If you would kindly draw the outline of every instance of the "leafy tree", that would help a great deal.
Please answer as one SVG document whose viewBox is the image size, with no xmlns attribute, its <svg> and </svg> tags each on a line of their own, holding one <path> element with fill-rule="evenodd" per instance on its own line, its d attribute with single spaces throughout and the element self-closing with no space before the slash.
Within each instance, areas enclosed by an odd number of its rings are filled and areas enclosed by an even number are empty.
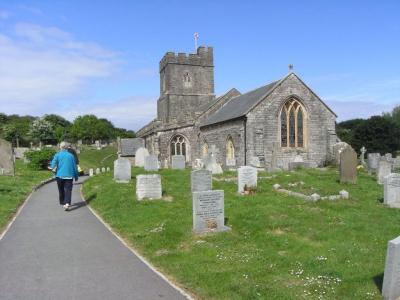
<svg viewBox="0 0 400 300">
<path fill-rule="evenodd" d="M 47 121 L 43 118 L 38 118 L 32 122 L 29 132 L 33 139 L 43 142 L 47 143 L 46 142 L 54 140 L 54 132 L 53 125 L 48 121 Z"/>
<path fill-rule="evenodd" d="M 353 119 L 341 122 L 336 125 L 336 132 L 339 138 L 343 141 L 349 144 L 353 143 L 352 142 L 354 130 L 355 128 L 366 121 L 367 120 L 361 119 Z"/>
<path fill-rule="evenodd" d="M 400 129 L 400 105 L 393 108 L 391 115 L 392 119 Z"/>
<path fill-rule="evenodd" d="M 61 141 L 69 139 L 70 135 L 69 133 L 71 125 L 71 122 L 60 116 L 55 114 L 48 114 L 43 117 L 43 119 L 51 123 L 54 129 L 54 138 L 53 143 L 55 144 L 61 142 Z"/>
<path fill-rule="evenodd" d="M 128 130 L 121 128 L 114 128 L 114 138 L 118 137 L 123 138 L 132 138 L 136 137 L 136 133 L 132 130 Z"/>
<path fill-rule="evenodd" d="M 387 153 L 395 153 L 400 147 L 400 130 L 398 126 L 391 120 L 381 116 L 374 116 L 362 122 L 354 129 L 353 137 L 351 142 L 351 146 L 356 149 L 360 149 L 363 145 L 367 148 L 368 152 L 378 152 L 382 154 Z"/>
</svg>

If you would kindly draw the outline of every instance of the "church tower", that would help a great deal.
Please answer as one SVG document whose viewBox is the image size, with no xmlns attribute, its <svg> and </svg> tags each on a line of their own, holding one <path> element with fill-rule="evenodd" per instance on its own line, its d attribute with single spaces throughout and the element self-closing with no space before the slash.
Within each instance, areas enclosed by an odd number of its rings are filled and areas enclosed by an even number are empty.
<svg viewBox="0 0 400 300">
<path fill-rule="evenodd" d="M 167 52 L 160 62 L 160 97 L 157 104 L 158 118 L 164 124 L 189 124 L 194 122 L 197 117 L 202 113 L 215 98 L 214 89 L 214 76 L 213 53 L 213 47 L 201 47 L 197 48 L 197 53 L 193 54 Z"/>
</svg>

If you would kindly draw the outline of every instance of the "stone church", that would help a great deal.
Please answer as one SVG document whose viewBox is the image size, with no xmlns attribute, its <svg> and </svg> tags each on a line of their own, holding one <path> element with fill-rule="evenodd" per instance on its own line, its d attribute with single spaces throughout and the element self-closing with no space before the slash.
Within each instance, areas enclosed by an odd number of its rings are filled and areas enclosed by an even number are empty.
<svg viewBox="0 0 400 300">
<path fill-rule="evenodd" d="M 157 118 L 139 130 L 137 136 L 142 137 L 149 152 L 157 155 L 161 161 L 169 161 L 172 155 L 185 155 L 187 164 L 193 164 L 194 160 L 213 152 L 218 163 L 227 168 L 251 164 L 269 169 L 288 169 L 290 162 L 300 160 L 310 167 L 320 166 L 333 158 L 332 147 L 337 141 L 335 130 L 336 114 L 292 71 L 285 77 L 243 94 L 234 88 L 217 98 L 214 93 L 214 68 L 212 47 L 199 47 L 196 53 L 192 54 L 167 52 L 159 63 L 160 83 L 160 95 L 157 105 Z"/>
</svg>

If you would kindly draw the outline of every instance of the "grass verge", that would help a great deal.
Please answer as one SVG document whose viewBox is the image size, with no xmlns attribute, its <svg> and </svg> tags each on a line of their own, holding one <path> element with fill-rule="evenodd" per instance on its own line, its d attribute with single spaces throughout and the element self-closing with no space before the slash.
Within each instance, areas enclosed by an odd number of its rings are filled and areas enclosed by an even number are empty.
<svg viewBox="0 0 400 300">
<path fill-rule="evenodd" d="M 387 242 L 400 234 L 400 211 L 382 206 L 383 187 L 376 184 L 376 180 L 364 172 L 360 172 L 357 185 L 340 184 L 338 172 L 334 169 L 326 170 L 299 170 L 274 174 L 259 173 L 259 185 L 256 195 L 238 196 L 236 182 L 229 181 L 237 175 L 230 171 L 213 181 L 213 189 L 223 189 L 225 193 L 225 214 L 233 231 L 202 236 L 192 234 L 192 206 L 189 170 L 161 170 L 163 193 L 170 201 L 137 201 L 135 195 L 135 180 L 128 184 L 118 184 L 112 181 L 112 174 L 107 173 L 91 178 L 84 184 L 83 193 L 90 204 L 109 225 L 158 268 L 202 299 L 381 299 L 380 292 L 382 282 Z M 350 192 L 350 200 L 308 202 L 275 192 L 271 186 L 276 183 L 286 186 L 302 180 L 309 191 L 316 191 L 322 195 L 336 194 L 343 189 Z M 133 168 L 133 176 L 146 173 L 143 169 Z"/>
</svg>

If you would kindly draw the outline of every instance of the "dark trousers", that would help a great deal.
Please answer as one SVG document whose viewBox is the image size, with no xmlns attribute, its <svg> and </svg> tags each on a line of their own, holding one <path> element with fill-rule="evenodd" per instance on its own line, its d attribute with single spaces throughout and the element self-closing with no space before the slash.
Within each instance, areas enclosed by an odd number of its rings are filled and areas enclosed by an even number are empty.
<svg viewBox="0 0 400 300">
<path fill-rule="evenodd" d="M 61 205 L 67 204 L 71 204 L 71 195 L 73 184 L 73 179 L 64 179 L 56 177 L 59 194 L 59 201 Z"/>
</svg>

